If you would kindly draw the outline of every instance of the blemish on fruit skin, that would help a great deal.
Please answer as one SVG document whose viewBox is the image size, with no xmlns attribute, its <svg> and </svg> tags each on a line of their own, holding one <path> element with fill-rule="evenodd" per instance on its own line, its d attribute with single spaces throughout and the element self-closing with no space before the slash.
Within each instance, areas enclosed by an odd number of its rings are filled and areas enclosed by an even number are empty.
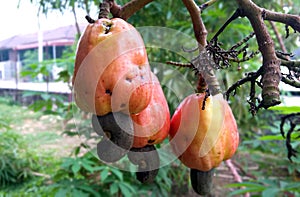
<svg viewBox="0 0 300 197">
<path fill-rule="evenodd" d="M 155 141 L 156 140 L 149 139 L 148 142 L 150 144 L 154 143 Z"/>
<path fill-rule="evenodd" d="M 111 97 L 112 93 L 111 90 L 107 89 L 106 88 L 105 93 L 110 95 Z"/>
<path fill-rule="evenodd" d="M 127 77 L 126 78 L 125 80 L 130 83 L 132 82 L 132 79 Z"/>
</svg>

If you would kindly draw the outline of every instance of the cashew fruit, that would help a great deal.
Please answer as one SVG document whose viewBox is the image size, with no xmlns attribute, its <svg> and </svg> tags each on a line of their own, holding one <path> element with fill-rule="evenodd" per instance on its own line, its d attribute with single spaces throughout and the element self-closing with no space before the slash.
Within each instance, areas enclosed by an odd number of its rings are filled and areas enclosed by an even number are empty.
<svg viewBox="0 0 300 197">
<path fill-rule="evenodd" d="M 74 98 L 77 105 L 81 110 L 102 116 L 111 112 L 121 112 L 129 114 L 138 113 L 146 108 L 150 101 L 152 92 L 151 83 L 151 73 L 145 48 L 144 43 L 138 31 L 131 25 L 125 21 L 119 18 L 107 19 L 102 18 L 87 26 L 80 38 L 77 48 L 76 54 L 74 74 L 72 79 Z"/>
<path fill-rule="evenodd" d="M 159 156 L 154 145 L 147 145 L 147 146 L 140 148 L 132 148 L 128 153 L 128 157 L 131 162 L 136 165 L 138 165 L 138 170 L 136 173 L 136 178 L 142 183 L 152 183 L 155 179 L 156 175 L 157 176 L 160 163 Z"/>
<path fill-rule="evenodd" d="M 193 94 L 185 98 L 177 108 L 171 120 L 170 132 L 170 142 L 173 150 L 183 164 L 190 168 L 205 172 L 219 166 L 222 161 L 231 158 L 237 149 L 239 141 L 239 136 L 236 122 L 230 107 L 220 94 L 213 96 L 208 96 L 204 93 L 199 93 L 197 94 Z"/>
<path fill-rule="evenodd" d="M 160 143 L 167 137 L 169 133 L 170 123 L 170 114 L 167 102 L 160 84 L 156 76 L 152 74 L 153 87 L 152 90 L 152 96 L 149 104 L 144 110 L 137 114 L 132 114 L 131 116 L 132 122 L 133 120 L 134 134 L 133 147 L 138 148 L 143 147 L 147 145 L 151 145 Z"/>
<path fill-rule="evenodd" d="M 99 116 L 93 115 L 92 118 L 92 125 L 95 131 L 98 135 L 102 137 L 101 141 L 97 143 L 97 153 L 99 158 L 103 161 L 111 163 L 111 162 L 115 162 L 119 160 L 126 155 L 129 150 L 131 149 L 133 141 L 133 125 L 130 116 L 126 114 L 119 112 L 109 113 L 103 116 Z"/>
</svg>

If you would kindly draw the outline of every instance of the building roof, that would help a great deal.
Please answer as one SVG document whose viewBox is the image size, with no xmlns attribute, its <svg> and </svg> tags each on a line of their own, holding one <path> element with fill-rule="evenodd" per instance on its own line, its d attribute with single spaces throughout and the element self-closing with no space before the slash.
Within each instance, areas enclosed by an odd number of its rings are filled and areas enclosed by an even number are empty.
<svg viewBox="0 0 300 197">
<path fill-rule="evenodd" d="M 77 32 L 75 25 L 67 25 L 69 26 L 65 26 L 50 30 L 44 31 L 43 34 L 43 46 L 60 46 L 71 45 L 74 43 Z M 39 47 L 38 46 L 38 32 L 35 33 L 22 35 L 17 35 L 7 39 L 0 41 L 0 50 L 10 49 L 17 50 L 35 48 Z M 83 30 L 86 25 L 84 23 L 83 25 L 79 25 L 80 30 L 83 31 Z"/>
</svg>

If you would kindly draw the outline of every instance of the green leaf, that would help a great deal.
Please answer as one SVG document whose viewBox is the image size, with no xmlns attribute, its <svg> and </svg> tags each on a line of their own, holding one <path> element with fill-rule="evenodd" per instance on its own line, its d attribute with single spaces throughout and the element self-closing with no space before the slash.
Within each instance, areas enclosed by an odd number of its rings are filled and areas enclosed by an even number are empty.
<svg viewBox="0 0 300 197">
<path fill-rule="evenodd" d="M 287 114 L 300 112 L 300 106 L 275 106 L 268 108 L 271 110 L 277 111 L 283 114 Z"/>
<path fill-rule="evenodd" d="M 264 197 L 277 196 L 277 195 L 280 191 L 280 189 L 278 188 L 269 188 L 265 190 L 262 192 L 262 197 Z"/>
<path fill-rule="evenodd" d="M 74 163 L 74 159 L 72 158 L 68 158 L 64 159 L 62 164 L 61 165 L 62 168 L 67 168 L 73 164 Z"/>
<path fill-rule="evenodd" d="M 65 197 L 67 194 L 69 190 L 68 188 L 60 188 L 56 194 L 55 193 L 55 197 Z"/>
<path fill-rule="evenodd" d="M 43 98 L 41 99 L 48 100 L 52 97 L 51 96 L 50 94 L 41 94 L 40 96 Z"/>
<path fill-rule="evenodd" d="M 283 135 L 266 135 L 268 136 L 263 136 L 258 138 L 258 139 L 263 141 L 276 140 L 286 140 L 281 136 Z"/>
<path fill-rule="evenodd" d="M 91 193 L 89 194 L 94 194 L 92 195 L 96 197 L 100 197 L 100 196 L 97 191 L 92 188 L 92 187 L 84 185 L 79 185 L 76 187 L 82 190 Z"/>
<path fill-rule="evenodd" d="M 119 187 L 120 189 L 122 194 L 126 197 L 131 197 L 132 195 L 132 194 L 127 186 L 128 185 L 126 185 L 121 182 L 120 181 Z"/>
<path fill-rule="evenodd" d="M 104 170 L 100 172 L 100 177 L 102 181 L 105 181 L 106 179 L 109 175 L 109 170 L 108 169 L 104 169 Z"/>
<path fill-rule="evenodd" d="M 111 184 L 110 189 L 110 194 L 113 195 L 118 192 L 119 189 L 118 182 L 113 182 L 115 183 Z"/>
<path fill-rule="evenodd" d="M 261 189 L 261 192 L 264 188 L 265 190 L 265 186 L 262 185 L 258 183 L 248 182 L 243 182 L 241 183 L 236 183 L 228 184 L 226 185 L 227 189 L 229 186 L 229 188 L 236 187 L 246 187 L 253 188 L 257 188 Z"/>
<path fill-rule="evenodd" d="M 90 195 L 85 193 L 84 192 L 77 189 L 73 189 L 72 193 L 72 197 L 87 197 Z"/>
<path fill-rule="evenodd" d="M 84 160 L 82 162 L 82 166 L 85 167 L 83 168 L 92 173 L 94 172 L 94 168 L 87 162 Z"/>
<path fill-rule="evenodd" d="M 300 191 L 299 188 L 300 190 L 300 183 L 299 182 L 297 183 L 291 183 L 285 186 L 284 189 L 285 190 L 299 189 L 297 190 Z"/>
<path fill-rule="evenodd" d="M 277 135 L 272 135 L 262 136 L 258 138 L 259 140 L 264 141 L 279 140 L 285 140 L 285 138 L 283 138 L 281 134 Z M 296 138 L 300 135 L 297 133 L 292 133 L 291 138 L 296 140 Z"/>
<path fill-rule="evenodd" d="M 256 188 L 247 188 L 243 189 L 239 189 L 232 192 L 230 192 L 228 196 L 234 196 L 247 193 L 256 192 L 260 192 L 263 190 L 259 190 Z"/>
<path fill-rule="evenodd" d="M 79 171 L 81 167 L 79 163 L 77 161 L 73 163 L 75 164 L 72 165 L 72 172 L 75 174 Z"/>
<path fill-rule="evenodd" d="M 119 170 L 115 168 L 112 168 L 110 169 L 113 174 L 117 176 L 120 181 L 123 181 L 123 173 Z"/>
</svg>

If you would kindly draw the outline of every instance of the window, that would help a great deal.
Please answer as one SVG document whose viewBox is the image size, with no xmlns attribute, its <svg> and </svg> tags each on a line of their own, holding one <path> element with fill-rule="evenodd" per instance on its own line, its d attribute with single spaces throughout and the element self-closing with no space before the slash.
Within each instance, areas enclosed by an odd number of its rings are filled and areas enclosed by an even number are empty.
<svg viewBox="0 0 300 197">
<path fill-rule="evenodd" d="M 0 50 L 0 62 L 3 61 L 8 61 L 9 59 L 9 50 Z"/>
</svg>

